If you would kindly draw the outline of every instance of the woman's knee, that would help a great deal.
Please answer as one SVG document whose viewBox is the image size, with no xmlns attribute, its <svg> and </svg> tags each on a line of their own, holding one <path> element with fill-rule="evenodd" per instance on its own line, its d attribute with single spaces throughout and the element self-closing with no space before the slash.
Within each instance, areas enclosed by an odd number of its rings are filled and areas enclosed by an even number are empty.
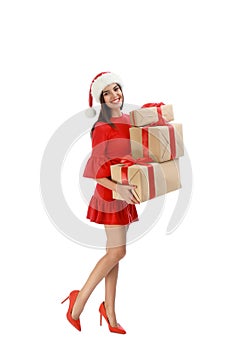
<svg viewBox="0 0 233 350">
<path fill-rule="evenodd" d="M 108 254 L 111 258 L 112 259 L 116 262 L 119 261 L 125 257 L 126 253 L 126 247 L 124 246 L 120 246 L 122 247 L 109 248 L 107 251 Z"/>
</svg>

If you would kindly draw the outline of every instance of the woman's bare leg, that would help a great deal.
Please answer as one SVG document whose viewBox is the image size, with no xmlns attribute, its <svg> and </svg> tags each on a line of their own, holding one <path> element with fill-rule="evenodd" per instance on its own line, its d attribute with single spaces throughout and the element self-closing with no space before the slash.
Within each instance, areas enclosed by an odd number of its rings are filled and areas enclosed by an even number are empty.
<svg viewBox="0 0 233 350">
<path fill-rule="evenodd" d="M 117 321 L 115 311 L 116 288 L 117 284 L 118 275 L 119 267 L 119 263 L 117 263 L 112 269 L 105 277 L 105 304 L 106 312 L 108 316 L 110 324 L 114 327 L 117 326 Z M 121 246 L 125 247 L 126 243 L 126 234 L 129 226 L 125 226 L 125 234 L 122 238 L 121 236 L 121 241 L 116 241 L 115 228 L 114 226 L 105 226 L 107 234 L 108 239 L 107 244 L 107 251 L 115 246 Z"/>
<path fill-rule="evenodd" d="M 77 298 L 72 311 L 72 316 L 74 319 L 78 319 L 88 299 L 95 288 L 102 279 L 107 276 L 110 272 L 118 263 L 125 255 L 126 251 L 126 226 L 114 226 L 105 226 L 106 233 L 107 237 L 107 251 L 105 255 L 100 259 L 91 273 L 88 278 L 86 282 L 80 291 Z M 111 275 L 115 285 L 117 277 L 116 271 Z"/>
</svg>

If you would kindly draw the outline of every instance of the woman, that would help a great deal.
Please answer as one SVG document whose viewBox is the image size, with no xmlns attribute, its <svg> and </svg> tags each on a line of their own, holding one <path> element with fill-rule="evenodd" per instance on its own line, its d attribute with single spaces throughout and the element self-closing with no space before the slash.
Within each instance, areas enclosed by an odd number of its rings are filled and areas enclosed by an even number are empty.
<svg viewBox="0 0 233 350">
<path fill-rule="evenodd" d="M 122 157 L 130 153 L 129 127 L 130 128 L 129 116 L 121 112 L 124 100 L 122 89 L 122 82 L 119 76 L 110 72 L 104 72 L 97 75 L 92 82 L 89 93 L 89 106 L 92 107 L 93 96 L 101 104 L 101 108 L 98 120 L 93 126 L 91 131 L 92 141 L 92 153 L 86 165 L 83 176 L 95 179 L 97 183 L 94 194 L 90 201 L 87 214 L 87 218 L 91 221 L 104 225 L 107 239 L 106 248 L 106 253 L 98 262 L 91 273 L 83 287 L 78 291 L 72 291 L 70 294 L 63 302 L 68 299 L 70 303 L 67 315 L 69 322 L 77 329 L 81 332 L 80 316 L 88 299 L 95 288 L 102 279 L 105 278 L 105 301 L 101 303 L 99 308 L 100 316 L 100 324 L 102 324 L 102 316 L 106 319 L 110 332 L 125 334 L 126 332 L 117 321 L 115 310 L 116 284 L 117 285 L 119 262 L 126 254 L 126 234 L 130 223 L 139 220 L 135 206 L 138 202 L 131 191 L 135 186 L 118 184 L 112 181 L 110 175 L 110 165 L 119 163 Z M 112 199 L 112 191 L 117 192 L 123 200 Z"/>
</svg>

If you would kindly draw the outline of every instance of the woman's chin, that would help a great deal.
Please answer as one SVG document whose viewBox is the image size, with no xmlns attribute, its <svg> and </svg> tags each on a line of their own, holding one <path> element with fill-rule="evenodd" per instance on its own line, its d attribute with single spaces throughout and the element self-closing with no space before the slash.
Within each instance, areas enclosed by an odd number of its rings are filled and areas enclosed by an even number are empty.
<svg viewBox="0 0 233 350">
<path fill-rule="evenodd" d="M 113 103 L 109 104 L 109 107 L 112 109 L 120 109 L 122 104 L 122 102 L 118 102 L 120 103 Z"/>
</svg>

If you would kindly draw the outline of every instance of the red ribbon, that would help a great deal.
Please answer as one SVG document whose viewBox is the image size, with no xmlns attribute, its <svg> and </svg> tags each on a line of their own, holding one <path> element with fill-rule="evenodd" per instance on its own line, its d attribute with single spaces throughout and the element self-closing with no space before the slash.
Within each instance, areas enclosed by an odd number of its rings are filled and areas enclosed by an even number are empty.
<svg viewBox="0 0 233 350">
<path fill-rule="evenodd" d="M 150 125 L 153 126 L 166 125 L 167 122 L 166 121 L 163 117 L 162 114 L 162 108 L 160 108 L 164 105 L 166 105 L 162 102 L 158 103 L 149 103 L 145 104 L 140 108 L 145 108 L 156 107 L 158 115 L 158 122 L 151 123 Z"/>
<path fill-rule="evenodd" d="M 120 160 L 120 164 L 121 164 L 125 165 L 121 168 L 121 176 L 122 184 L 127 185 L 129 184 L 128 177 L 128 167 L 137 164 L 145 166 L 147 166 L 148 170 L 149 186 L 149 197 L 150 199 L 155 197 L 156 196 L 155 185 L 154 170 L 152 165 L 147 163 L 149 162 L 153 162 L 152 158 L 147 157 L 143 158 L 139 158 L 135 159 L 129 155 L 130 156 L 125 157 Z"/>
<path fill-rule="evenodd" d="M 171 160 L 176 158 L 176 150 L 175 133 L 174 126 L 170 124 L 166 121 L 162 115 L 162 110 L 161 106 L 165 103 L 161 102 L 159 103 L 150 103 L 144 104 L 141 108 L 157 107 L 158 119 L 158 121 L 150 124 L 146 126 L 142 127 L 142 135 L 143 153 L 144 157 L 149 157 L 149 141 L 148 128 L 154 126 L 168 126 L 171 154 L 170 158 Z"/>
</svg>

